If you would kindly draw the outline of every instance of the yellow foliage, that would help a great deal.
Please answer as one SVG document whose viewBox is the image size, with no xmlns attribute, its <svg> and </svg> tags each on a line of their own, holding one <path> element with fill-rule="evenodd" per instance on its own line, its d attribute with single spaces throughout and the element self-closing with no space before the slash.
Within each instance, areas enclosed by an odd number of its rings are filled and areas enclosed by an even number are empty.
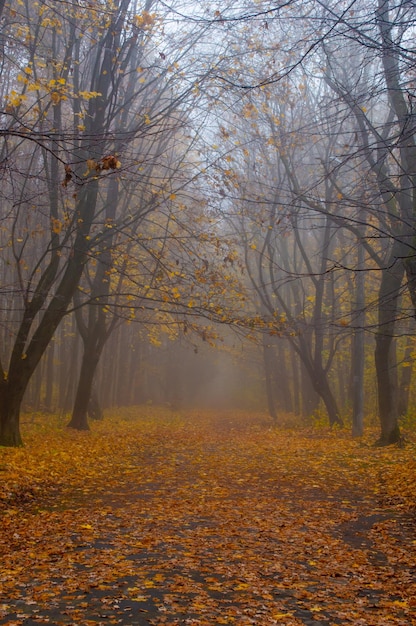
<svg viewBox="0 0 416 626">
<path fill-rule="evenodd" d="M 62 230 L 63 225 L 61 221 L 58 219 L 53 218 L 51 221 L 51 227 L 52 231 L 56 234 L 59 234 Z"/>
<path fill-rule="evenodd" d="M 6 98 L 8 105 L 14 107 L 18 107 L 24 102 L 27 100 L 27 96 L 24 94 L 20 94 L 14 90 L 11 90 L 10 94 L 7 95 Z"/>
<path fill-rule="evenodd" d="M 139 28 L 148 30 L 154 26 L 156 20 L 157 14 L 155 13 L 150 13 L 147 11 L 143 11 L 142 13 L 134 16 L 134 20 L 135 26 Z"/>
<path fill-rule="evenodd" d="M 79 97 L 85 100 L 91 100 L 89 99 L 100 97 L 102 94 L 100 92 L 92 91 L 79 91 L 78 93 Z"/>
</svg>

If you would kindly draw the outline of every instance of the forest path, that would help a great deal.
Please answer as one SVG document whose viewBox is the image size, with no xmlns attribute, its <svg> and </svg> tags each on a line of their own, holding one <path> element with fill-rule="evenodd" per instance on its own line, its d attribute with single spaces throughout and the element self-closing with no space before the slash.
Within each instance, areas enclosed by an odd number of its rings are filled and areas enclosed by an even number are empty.
<svg viewBox="0 0 416 626">
<path fill-rule="evenodd" d="M 82 481 L 73 479 L 70 458 L 65 457 L 68 475 L 42 491 L 41 495 L 6 508 L 1 519 L 0 624 L 17 625 L 41 624 L 210 625 L 220 624 L 309 626 L 344 624 L 383 626 L 416 624 L 416 549 L 414 515 L 406 497 L 398 493 L 395 484 L 406 478 L 412 454 L 395 449 L 377 450 L 350 440 L 346 433 L 270 430 L 262 420 L 251 420 L 246 416 L 199 419 L 150 420 L 132 427 L 104 459 L 84 458 L 85 475 Z M 64 452 L 70 455 L 71 437 Z M 123 432 L 123 424 L 117 426 L 119 438 Z"/>
</svg>

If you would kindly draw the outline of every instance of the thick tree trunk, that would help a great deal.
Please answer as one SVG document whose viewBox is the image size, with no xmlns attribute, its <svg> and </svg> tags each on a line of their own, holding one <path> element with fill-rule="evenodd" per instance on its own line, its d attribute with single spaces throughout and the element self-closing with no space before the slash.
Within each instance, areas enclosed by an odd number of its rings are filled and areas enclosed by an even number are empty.
<svg viewBox="0 0 416 626">
<path fill-rule="evenodd" d="M 88 406 L 88 417 L 94 420 L 99 421 L 103 420 L 104 415 L 100 404 L 96 390 L 92 388 L 91 392 L 90 399 Z"/>
<path fill-rule="evenodd" d="M 25 408 L 28 404 L 29 409 L 34 412 L 39 412 L 41 409 L 41 398 L 42 376 L 42 370 L 41 363 L 39 363 L 34 372 L 30 380 L 22 403 Z"/>
<path fill-rule="evenodd" d="M 398 423 L 397 380 L 396 369 L 393 362 L 394 342 L 394 337 L 379 333 L 376 338 L 375 362 L 376 366 L 378 390 L 379 415 L 381 430 L 381 434 L 377 444 L 381 446 L 398 442 L 400 439 L 400 431 Z"/>
<path fill-rule="evenodd" d="M 401 285 L 404 269 L 407 276 L 409 293 L 414 307 L 416 306 L 416 269 L 414 241 L 415 207 L 415 183 L 416 161 L 415 126 L 412 103 L 403 84 L 400 63 L 400 56 L 397 52 L 397 24 L 394 24 L 393 13 L 395 7 L 391 5 L 389 0 L 379 0 L 376 16 L 381 38 L 381 56 L 390 104 L 397 118 L 397 133 L 394 137 L 394 148 L 399 157 L 397 164 L 401 170 L 397 189 L 393 185 L 392 179 L 388 178 L 388 185 L 381 178 L 383 192 L 389 198 L 387 206 L 395 206 L 400 210 L 390 213 L 398 216 L 397 232 L 393 232 L 395 239 L 389 265 L 383 272 L 380 293 L 379 318 L 379 330 L 376 346 L 376 358 L 381 435 L 377 445 L 388 445 L 392 443 L 400 442 L 401 436 L 398 421 L 397 378 L 396 362 L 392 362 L 394 342 L 393 337 Z"/>
<path fill-rule="evenodd" d="M 17 393 L 6 381 L 0 388 L 0 445 L 4 446 L 13 447 L 23 446 L 23 444 L 20 432 L 20 411 L 22 399 L 22 394 Z"/>
<path fill-rule="evenodd" d="M 397 366 L 395 356 L 395 344 L 394 339 L 395 323 L 397 316 L 401 285 L 404 271 L 403 263 L 398 258 L 393 247 L 389 265 L 383 271 L 379 294 L 379 326 L 376 338 L 375 361 L 377 379 L 379 414 L 381 433 L 377 445 L 384 446 L 399 442 L 401 437 L 398 421 L 397 380 Z"/>
</svg>

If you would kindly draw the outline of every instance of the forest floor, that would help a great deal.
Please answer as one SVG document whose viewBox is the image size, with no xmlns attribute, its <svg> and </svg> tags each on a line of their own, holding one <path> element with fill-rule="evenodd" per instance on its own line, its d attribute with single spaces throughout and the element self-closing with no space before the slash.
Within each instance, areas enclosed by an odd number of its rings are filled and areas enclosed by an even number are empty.
<svg viewBox="0 0 416 626">
<path fill-rule="evenodd" d="M 408 626 L 416 623 L 416 446 L 411 432 L 406 447 L 374 448 L 375 431 L 357 442 L 345 430 L 272 428 L 266 417 L 232 413 L 193 413 L 181 415 L 150 408 L 125 411 L 93 425 L 90 433 L 72 432 L 56 419 L 37 416 L 23 427 L 25 447 L 18 449 L 0 448 L 0 624 L 17 625 L 43 624 L 206 625 L 329 625 Z"/>
</svg>

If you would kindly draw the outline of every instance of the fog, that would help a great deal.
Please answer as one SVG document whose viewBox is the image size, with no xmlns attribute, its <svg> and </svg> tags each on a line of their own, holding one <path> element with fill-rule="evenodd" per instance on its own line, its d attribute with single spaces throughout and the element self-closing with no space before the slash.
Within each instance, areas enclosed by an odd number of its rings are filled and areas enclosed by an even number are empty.
<svg viewBox="0 0 416 626">
<path fill-rule="evenodd" d="M 0 264 L 2 301 L 0 312 L 1 351 L 0 444 L 20 446 L 19 411 L 59 411 L 74 429 L 88 429 L 88 414 L 99 418 L 107 408 L 151 404 L 172 407 L 225 407 L 267 411 L 277 423 L 283 414 L 326 419 L 331 426 L 352 423 L 354 435 L 362 435 L 365 415 L 379 414 L 382 443 L 400 442 L 400 418 L 411 410 L 416 269 L 414 258 L 414 152 L 413 103 L 415 95 L 414 14 L 406 2 L 393 10 L 388 3 L 354 2 L 354 10 L 337 2 L 295 1 L 276 6 L 266 2 L 225 2 L 219 7 L 185 2 L 137 4 L 122 0 L 103 9 L 102 3 L 44 3 L 41 10 L 27 2 L 0 3 L 2 21 L 1 162 Z"/>
</svg>

